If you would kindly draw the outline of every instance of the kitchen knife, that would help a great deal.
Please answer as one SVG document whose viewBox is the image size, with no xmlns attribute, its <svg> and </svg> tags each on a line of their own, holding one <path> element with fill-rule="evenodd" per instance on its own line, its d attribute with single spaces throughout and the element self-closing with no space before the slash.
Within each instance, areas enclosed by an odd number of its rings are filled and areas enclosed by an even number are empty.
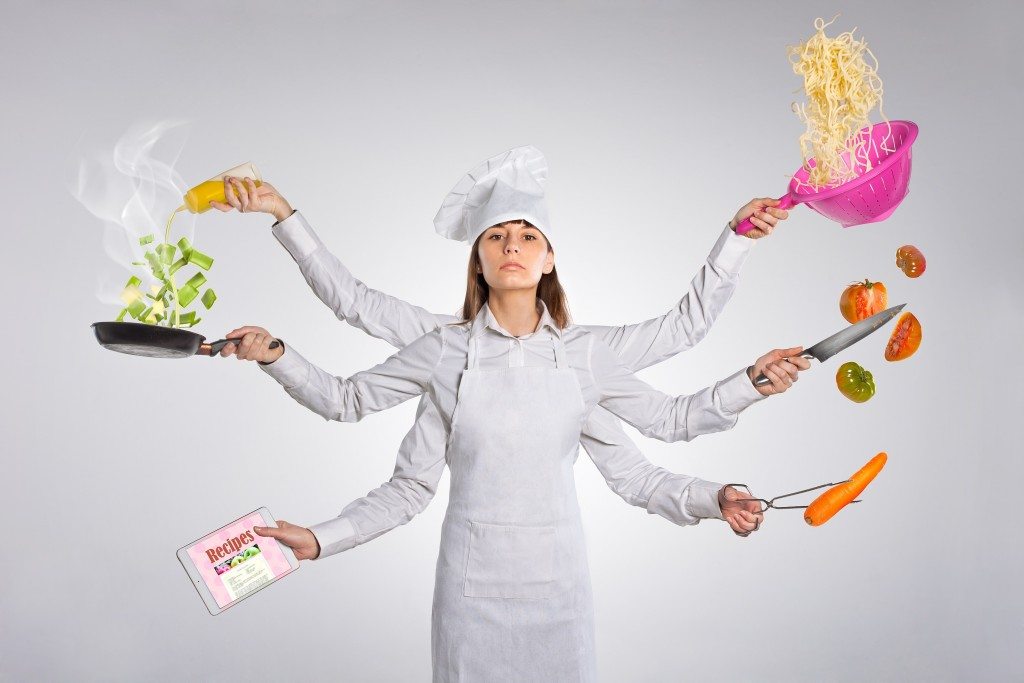
<svg viewBox="0 0 1024 683">
<path fill-rule="evenodd" d="M 816 359 L 823 362 L 861 340 L 883 326 L 899 313 L 907 304 L 902 304 L 888 309 L 856 323 L 804 350 L 801 356 L 807 359 Z M 763 373 L 759 373 L 754 382 L 754 386 L 763 386 L 771 382 Z"/>
</svg>

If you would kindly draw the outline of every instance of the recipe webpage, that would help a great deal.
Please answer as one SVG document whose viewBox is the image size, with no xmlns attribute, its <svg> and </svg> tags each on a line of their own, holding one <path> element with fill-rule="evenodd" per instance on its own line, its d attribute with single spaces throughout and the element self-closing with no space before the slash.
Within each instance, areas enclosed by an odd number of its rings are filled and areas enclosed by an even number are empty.
<svg viewBox="0 0 1024 683">
<path fill-rule="evenodd" d="M 188 554 L 218 604 L 222 608 L 270 583 L 292 569 L 280 545 L 275 539 L 259 536 L 253 531 L 253 527 L 265 525 L 259 512 L 255 512 L 227 526 L 202 539 L 188 548 Z"/>
</svg>

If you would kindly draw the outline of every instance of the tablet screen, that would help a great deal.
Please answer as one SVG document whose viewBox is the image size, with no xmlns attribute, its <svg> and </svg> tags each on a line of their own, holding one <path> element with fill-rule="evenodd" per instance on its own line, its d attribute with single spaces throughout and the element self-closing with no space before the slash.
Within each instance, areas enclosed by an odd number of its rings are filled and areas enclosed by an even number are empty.
<svg viewBox="0 0 1024 683">
<path fill-rule="evenodd" d="M 290 565 L 280 545 L 275 539 L 257 535 L 253 530 L 253 526 L 267 526 L 258 510 L 214 532 L 187 548 L 187 553 L 218 605 L 222 608 L 272 582 L 292 570 Z"/>
</svg>

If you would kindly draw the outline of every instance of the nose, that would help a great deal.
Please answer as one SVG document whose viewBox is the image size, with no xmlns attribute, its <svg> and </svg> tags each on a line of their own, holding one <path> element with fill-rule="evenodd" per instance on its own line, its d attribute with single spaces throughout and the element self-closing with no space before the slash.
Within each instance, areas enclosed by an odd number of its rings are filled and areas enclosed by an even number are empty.
<svg viewBox="0 0 1024 683">
<path fill-rule="evenodd" d="M 519 253 L 520 249 L 519 246 L 518 241 L 514 239 L 511 239 L 507 241 L 504 253 Z"/>
</svg>

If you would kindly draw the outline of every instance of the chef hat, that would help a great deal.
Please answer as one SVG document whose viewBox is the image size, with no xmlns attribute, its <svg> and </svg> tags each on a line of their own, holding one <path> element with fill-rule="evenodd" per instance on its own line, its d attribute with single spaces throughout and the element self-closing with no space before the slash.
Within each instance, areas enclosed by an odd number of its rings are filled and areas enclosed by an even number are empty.
<svg viewBox="0 0 1024 683">
<path fill-rule="evenodd" d="M 491 157 L 474 168 L 459 181 L 446 197 L 434 219 L 435 229 L 441 236 L 471 244 L 489 227 L 508 221 L 521 219 L 527 221 L 549 236 L 549 223 L 544 191 L 547 175 L 547 162 L 541 151 L 532 146 L 521 146 Z"/>
</svg>

